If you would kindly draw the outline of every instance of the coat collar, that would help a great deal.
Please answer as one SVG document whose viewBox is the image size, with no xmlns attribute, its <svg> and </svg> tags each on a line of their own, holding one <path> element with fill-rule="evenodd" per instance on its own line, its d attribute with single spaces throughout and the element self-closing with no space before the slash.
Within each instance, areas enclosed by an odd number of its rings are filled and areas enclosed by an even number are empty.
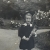
<svg viewBox="0 0 50 50">
<path fill-rule="evenodd" d="M 25 26 L 27 26 L 27 23 L 22 24 Z M 32 27 L 32 24 L 30 24 L 30 27 Z"/>
</svg>

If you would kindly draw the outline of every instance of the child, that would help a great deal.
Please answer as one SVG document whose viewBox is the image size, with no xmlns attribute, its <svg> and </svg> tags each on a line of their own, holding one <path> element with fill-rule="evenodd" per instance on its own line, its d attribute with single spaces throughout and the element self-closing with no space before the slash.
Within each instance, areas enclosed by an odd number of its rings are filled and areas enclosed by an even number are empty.
<svg viewBox="0 0 50 50">
<path fill-rule="evenodd" d="M 25 49 L 30 50 L 33 48 L 34 48 L 34 40 L 33 36 L 30 36 L 31 32 L 33 29 L 33 27 L 31 23 L 32 16 L 29 12 L 25 17 L 26 21 L 27 22 L 20 26 L 22 27 L 19 28 L 18 35 L 21 39 L 20 44 L 20 46 L 19 44 L 20 49 L 27 50 Z"/>
</svg>

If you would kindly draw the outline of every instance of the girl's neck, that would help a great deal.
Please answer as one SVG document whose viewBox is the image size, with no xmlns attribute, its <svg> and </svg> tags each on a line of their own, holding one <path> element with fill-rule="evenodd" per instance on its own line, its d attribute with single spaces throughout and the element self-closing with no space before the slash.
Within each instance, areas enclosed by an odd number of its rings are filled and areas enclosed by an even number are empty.
<svg viewBox="0 0 50 50">
<path fill-rule="evenodd" d="M 32 23 L 27 23 L 27 25 L 30 25 Z"/>
</svg>

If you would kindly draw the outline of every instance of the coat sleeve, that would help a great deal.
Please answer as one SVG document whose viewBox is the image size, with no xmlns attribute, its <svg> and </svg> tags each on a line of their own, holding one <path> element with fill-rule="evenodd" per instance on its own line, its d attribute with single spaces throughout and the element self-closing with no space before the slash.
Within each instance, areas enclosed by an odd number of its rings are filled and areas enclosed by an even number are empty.
<svg viewBox="0 0 50 50">
<path fill-rule="evenodd" d="M 18 31 L 18 36 L 22 38 L 24 35 L 23 26 L 21 26 Z"/>
</svg>

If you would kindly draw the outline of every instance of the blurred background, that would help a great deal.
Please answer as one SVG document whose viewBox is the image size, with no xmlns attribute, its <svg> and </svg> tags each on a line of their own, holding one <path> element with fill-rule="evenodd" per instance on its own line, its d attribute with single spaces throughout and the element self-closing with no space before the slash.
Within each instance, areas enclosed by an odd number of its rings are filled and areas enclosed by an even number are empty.
<svg viewBox="0 0 50 50">
<path fill-rule="evenodd" d="M 35 18 L 36 23 L 35 21 L 36 25 L 37 25 L 41 27 L 44 26 L 49 26 L 50 28 L 50 0 L 0 0 L 0 22 L 1 24 L 0 25 L 5 25 L 4 26 L 6 28 L 8 28 L 10 25 L 12 20 L 13 21 L 15 22 L 15 25 L 18 23 L 22 24 L 25 16 L 26 12 L 30 12 L 32 16 L 37 15 L 35 16 L 36 20 Z M 34 18 L 34 17 L 33 16 L 33 18 Z M 39 25 L 39 23 L 40 23 L 40 24 Z M 2 26 L 1 26 L 1 27 L 2 27 Z"/>
</svg>

